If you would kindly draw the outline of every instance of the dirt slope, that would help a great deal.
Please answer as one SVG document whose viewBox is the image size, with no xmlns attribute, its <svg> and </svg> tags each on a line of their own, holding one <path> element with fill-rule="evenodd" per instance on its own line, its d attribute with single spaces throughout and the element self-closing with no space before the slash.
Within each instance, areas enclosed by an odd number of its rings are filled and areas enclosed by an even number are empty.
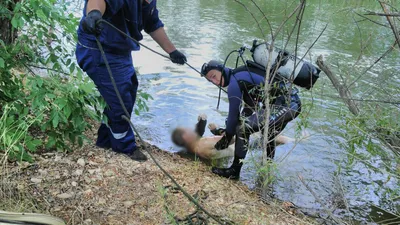
<svg viewBox="0 0 400 225">
<path fill-rule="evenodd" d="M 141 163 L 133 161 L 123 155 L 106 150 L 100 149 L 92 145 L 86 145 L 85 147 L 68 154 L 62 153 L 48 153 L 37 156 L 36 163 L 32 165 L 24 164 L 7 164 L 2 170 L 2 194 L 3 202 L 0 207 L 5 210 L 42 212 L 60 217 L 70 224 L 170 224 L 175 222 L 188 223 L 188 215 L 195 213 L 196 209 L 182 194 L 174 188 L 170 181 L 156 166 L 151 160 Z M 237 224 L 308 224 L 310 220 L 300 215 L 292 215 L 293 212 L 285 211 L 280 203 L 271 203 L 267 205 L 260 201 L 256 194 L 248 190 L 246 186 L 239 182 L 226 180 L 213 175 L 205 164 L 187 159 L 161 151 L 154 146 L 145 144 L 152 152 L 166 170 L 174 176 L 177 180 L 190 194 L 194 195 L 205 208 L 222 220 L 231 221 Z M 208 220 L 208 224 L 215 224 L 215 221 L 209 219 L 202 213 L 194 215 L 192 221 L 196 224 L 207 224 L 203 221 Z M 13 205 L 7 204 L 6 198 L 14 201 Z M 23 202 L 24 206 L 16 207 Z"/>
</svg>

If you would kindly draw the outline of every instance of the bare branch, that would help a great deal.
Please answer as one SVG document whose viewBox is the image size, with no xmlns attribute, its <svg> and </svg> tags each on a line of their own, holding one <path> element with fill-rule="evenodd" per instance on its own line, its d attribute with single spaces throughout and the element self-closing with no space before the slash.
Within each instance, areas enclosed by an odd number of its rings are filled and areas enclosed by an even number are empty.
<svg viewBox="0 0 400 225">
<path fill-rule="evenodd" d="M 283 21 L 273 36 L 276 37 L 280 32 L 283 27 L 290 18 L 292 18 L 302 5 L 304 3 L 300 3 L 293 11 L 285 20 L 286 21 Z"/>
<path fill-rule="evenodd" d="M 399 32 L 398 32 L 396 27 L 390 16 L 386 16 L 386 18 L 391 27 L 392 30 L 396 40 L 397 44 L 399 47 L 400 49 L 400 37 Z M 386 14 L 389 14 L 390 13 L 389 10 L 383 2 L 379 1 L 380 4 L 383 10 Z"/>
<path fill-rule="evenodd" d="M 340 83 L 339 81 L 327 65 L 324 63 L 322 55 L 320 55 L 317 60 L 317 64 L 320 69 L 326 74 L 331 81 L 336 90 L 338 91 L 340 96 L 345 102 L 348 106 L 350 111 L 355 115 L 358 115 L 360 111 L 356 103 L 352 100 L 351 93 L 348 88 Z"/>
<path fill-rule="evenodd" d="M 266 19 L 267 23 L 269 27 L 272 39 L 274 39 L 274 36 L 272 26 L 265 13 L 264 12 L 258 5 L 254 0 L 251 0 L 252 2 L 262 14 L 263 15 L 263 19 Z"/>
<path fill-rule="evenodd" d="M 369 102 L 382 103 L 396 105 L 400 105 L 400 101 L 392 101 L 376 99 L 366 99 L 350 98 L 346 98 L 346 100 L 349 100 L 363 102 Z M 338 98 L 343 99 L 345 98 L 337 96 L 329 95 L 324 95 L 322 94 L 319 96 L 333 98 Z"/>
<path fill-rule="evenodd" d="M 393 17 L 400 17 L 400 13 L 381 13 L 369 11 L 369 12 L 363 14 L 366 15 L 373 15 L 378 16 Z"/>
<path fill-rule="evenodd" d="M 238 0 L 235 0 L 235 2 L 236 2 L 244 7 L 249 14 L 251 15 L 256 22 L 261 33 L 264 39 L 266 36 L 260 24 L 260 22 L 259 24 L 255 16 L 248 8 L 248 7 Z M 271 34 L 272 36 L 272 33 Z"/>
<path fill-rule="evenodd" d="M 30 64 L 27 65 L 27 66 L 36 68 L 41 69 L 53 71 L 58 73 L 63 74 L 68 76 L 72 74 L 69 74 L 63 71 L 61 71 L 54 69 L 46 67 L 38 66 Z"/>
<path fill-rule="evenodd" d="M 367 20 L 378 25 L 388 28 L 391 28 L 387 25 L 382 23 L 380 23 L 369 18 L 363 15 L 356 12 L 354 12 L 355 14 L 365 19 L 366 20 Z"/>
<path fill-rule="evenodd" d="M 387 56 L 394 48 L 396 44 L 396 40 L 395 43 L 393 43 L 391 47 L 376 60 L 375 61 L 372 65 L 368 67 L 365 71 L 352 82 L 348 86 L 349 89 L 352 86 L 362 77 L 371 69 L 381 60 Z"/>
</svg>

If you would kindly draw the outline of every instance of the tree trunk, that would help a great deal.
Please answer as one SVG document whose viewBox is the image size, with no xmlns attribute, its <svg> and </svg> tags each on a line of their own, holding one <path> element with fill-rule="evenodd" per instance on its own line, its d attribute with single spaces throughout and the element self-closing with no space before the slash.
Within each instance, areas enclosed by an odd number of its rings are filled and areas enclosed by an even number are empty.
<svg viewBox="0 0 400 225">
<path fill-rule="evenodd" d="M 12 15 L 6 15 L 1 17 L 0 18 L 0 28 L 1 26 L 0 33 L 0 38 L 6 45 L 11 43 L 16 39 L 17 35 L 17 30 L 13 29 L 12 26 L 11 21 Z M 10 0 L 12 1 L 4 0 L 0 0 L 0 6 L 6 8 L 11 12 L 13 12 L 15 4 L 21 0 Z"/>
</svg>

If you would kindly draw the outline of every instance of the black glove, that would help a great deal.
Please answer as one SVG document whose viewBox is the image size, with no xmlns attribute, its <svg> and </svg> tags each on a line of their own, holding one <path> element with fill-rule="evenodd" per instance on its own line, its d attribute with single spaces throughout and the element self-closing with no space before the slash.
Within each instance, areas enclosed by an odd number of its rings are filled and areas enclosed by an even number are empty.
<svg viewBox="0 0 400 225">
<path fill-rule="evenodd" d="M 229 145 L 232 138 L 232 136 L 225 134 L 227 135 L 225 135 L 215 144 L 214 148 L 218 150 L 220 150 L 228 148 Z"/>
<path fill-rule="evenodd" d="M 186 56 L 184 54 L 177 50 L 174 51 L 169 54 L 169 55 L 171 59 L 172 62 L 175 63 L 182 65 L 187 61 Z"/>
<path fill-rule="evenodd" d="M 213 130 L 210 130 L 211 133 L 215 135 L 221 135 L 227 130 L 223 128 L 217 128 Z"/>
<path fill-rule="evenodd" d="M 205 132 L 205 128 L 207 123 L 207 116 L 204 114 L 200 114 L 198 117 L 198 123 L 197 123 L 195 128 L 195 132 L 201 137 L 203 136 Z"/>
<path fill-rule="evenodd" d="M 101 12 L 98 10 L 93 10 L 89 12 L 85 18 L 82 23 L 82 27 L 85 32 L 89 34 L 99 35 L 100 34 L 102 29 L 102 25 L 101 23 L 97 23 L 102 17 Z"/>
</svg>

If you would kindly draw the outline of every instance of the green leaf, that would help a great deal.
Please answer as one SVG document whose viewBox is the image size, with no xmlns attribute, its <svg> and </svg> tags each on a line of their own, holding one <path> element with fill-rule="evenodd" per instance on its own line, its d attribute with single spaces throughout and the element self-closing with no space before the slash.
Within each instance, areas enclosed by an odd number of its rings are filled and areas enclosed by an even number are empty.
<svg viewBox="0 0 400 225">
<path fill-rule="evenodd" d="M 93 91 L 93 87 L 92 83 L 85 83 L 87 84 L 82 84 L 80 85 L 80 89 L 81 89 L 87 93 L 87 94 L 91 94 Z"/>
<path fill-rule="evenodd" d="M 18 29 L 18 23 L 19 25 L 18 19 L 16 14 L 12 19 L 11 22 L 12 26 L 16 29 Z"/>
<path fill-rule="evenodd" d="M 21 18 L 20 17 L 18 21 L 18 25 L 21 29 L 22 28 L 24 24 L 24 20 Z"/>
<path fill-rule="evenodd" d="M 43 39 L 43 32 L 42 31 L 38 31 L 37 36 L 38 34 L 38 39 L 41 40 Z"/>
<path fill-rule="evenodd" d="M 33 159 L 31 155 L 24 151 L 21 155 L 22 157 L 20 158 L 24 161 L 31 162 L 32 164 L 33 160 Z"/>
<path fill-rule="evenodd" d="M 26 142 L 26 146 L 28 150 L 32 152 L 36 151 L 36 147 L 38 147 L 32 142 Z"/>
<path fill-rule="evenodd" d="M 0 68 L 5 68 L 5 62 L 3 58 L 1 56 L 0 58 Z"/>
<path fill-rule="evenodd" d="M 38 0 L 32 0 L 30 1 L 32 8 L 34 8 L 35 9 L 39 7 L 39 3 Z"/>
<path fill-rule="evenodd" d="M 56 141 L 55 137 L 51 136 L 50 136 L 46 145 L 46 148 L 51 148 L 55 145 Z"/>
<path fill-rule="evenodd" d="M 58 126 L 59 122 L 59 115 L 60 114 L 56 113 L 52 121 L 53 125 L 53 128 L 56 128 Z"/>
<path fill-rule="evenodd" d="M 77 78 L 78 80 L 82 80 L 83 74 L 81 70 L 79 68 L 77 71 Z"/>
<path fill-rule="evenodd" d="M 67 103 L 63 109 L 65 117 L 68 119 L 72 112 L 71 108 Z"/>
<path fill-rule="evenodd" d="M 37 11 L 36 9 L 36 14 L 40 19 L 44 20 L 48 19 L 47 18 L 42 9 L 40 7 Z"/>
<path fill-rule="evenodd" d="M 67 105 L 68 101 L 66 98 L 61 98 L 63 97 L 59 98 L 58 98 L 55 103 L 57 104 L 60 109 L 62 109 Z"/>
<path fill-rule="evenodd" d="M 51 93 L 47 93 L 46 96 L 47 97 L 51 99 L 54 99 L 56 96 L 55 95 Z"/>
<path fill-rule="evenodd" d="M 60 58 L 54 54 L 51 54 L 50 57 L 51 62 L 56 63 L 58 62 L 58 58 Z"/>
<path fill-rule="evenodd" d="M 73 64 L 71 64 L 69 70 L 70 68 L 70 72 L 72 75 L 74 71 L 76 66 Z"/>
<path fill-rule="evenodd" d="M 21 7 L 22 6 L 20 2 L 18 2 L 15 6 L 13 11 L 14 13 L 14 14 L 19 11 L 20 11 Z"/>
<path fill-rule="evenodd" d="M 43 83 L 43 79 L 42 78 L 38 78 L 40 79 L 37 79 L 36 83 L 38 87 L 42 87 Z"/>
</svg>

